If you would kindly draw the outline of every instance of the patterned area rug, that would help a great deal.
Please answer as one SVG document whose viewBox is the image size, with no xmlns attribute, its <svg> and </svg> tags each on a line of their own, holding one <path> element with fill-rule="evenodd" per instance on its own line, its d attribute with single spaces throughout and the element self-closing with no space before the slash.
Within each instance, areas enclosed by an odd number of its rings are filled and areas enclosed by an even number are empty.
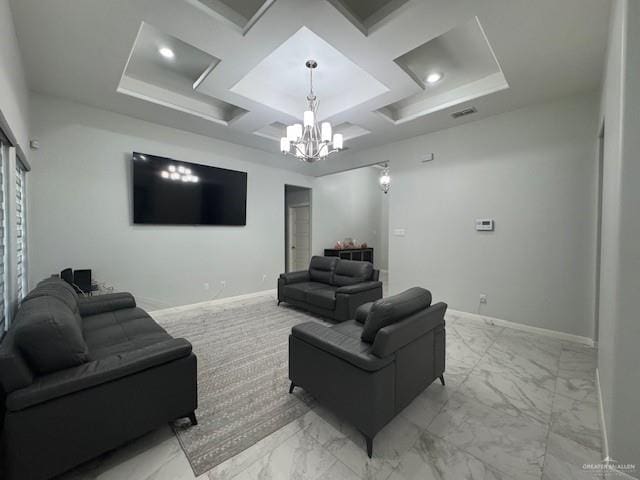
<svg viewBox="0 0 640 480">
<path fill-rule="evenodd" d="M 172 336 L 189 339 L 198 358 L 198 387 L 199 405 L 197 410 L 198 426 L 191 428 L 187 420 L 174 423 L 174 430 L 195 474 L 199 475 L 239 453 L 310 410 L 312 399 L 298 388 L 292 396 L 288 392 L 288 336 L 294 325 L 315 319 L 307 314 L 287 307 L 278 307 L 273 295 L 218 304 L 206 303 L 157 311 L 151 314 Z"/>
</svg>

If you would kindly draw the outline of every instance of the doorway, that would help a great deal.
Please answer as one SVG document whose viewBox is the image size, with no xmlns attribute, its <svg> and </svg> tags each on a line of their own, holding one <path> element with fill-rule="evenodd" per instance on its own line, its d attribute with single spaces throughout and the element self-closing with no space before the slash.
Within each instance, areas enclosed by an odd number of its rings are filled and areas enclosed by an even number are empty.
<svg viewBox="0 0 640 480">
<path fill-rule="evenodd" d="M 311 256 L 311 189 L 309 188 L 289 185 L 285 185 L 285 271 L 288 272 L 294 271 L 307 270 Z"/>
</svg>

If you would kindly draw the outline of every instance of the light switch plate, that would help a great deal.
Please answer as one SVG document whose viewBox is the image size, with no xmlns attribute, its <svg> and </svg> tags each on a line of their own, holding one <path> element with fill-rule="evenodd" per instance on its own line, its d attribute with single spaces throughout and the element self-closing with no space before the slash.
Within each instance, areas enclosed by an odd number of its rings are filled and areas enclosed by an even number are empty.
<svg viewBox="0 0 640 480">
<path fill-rule="evenodd" d="M 393 235 L 395 236 L 404 237 L 406 233 L 406 230 L 403 228 L 393 229 Z"/>
</svg>

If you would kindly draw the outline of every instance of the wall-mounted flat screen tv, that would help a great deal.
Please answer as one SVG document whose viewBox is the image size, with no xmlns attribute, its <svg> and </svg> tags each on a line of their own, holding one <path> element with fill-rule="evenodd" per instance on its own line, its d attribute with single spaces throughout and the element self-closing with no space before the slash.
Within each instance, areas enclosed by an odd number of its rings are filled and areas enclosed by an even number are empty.
<svg viewBox="0 0 640 480">
<path fill-rule="evenodd" d="M 247 173 L 186 162 L 142 153 L 133 152 L 133 224 L 200 225 L 246 226 Z"/>
</svg>

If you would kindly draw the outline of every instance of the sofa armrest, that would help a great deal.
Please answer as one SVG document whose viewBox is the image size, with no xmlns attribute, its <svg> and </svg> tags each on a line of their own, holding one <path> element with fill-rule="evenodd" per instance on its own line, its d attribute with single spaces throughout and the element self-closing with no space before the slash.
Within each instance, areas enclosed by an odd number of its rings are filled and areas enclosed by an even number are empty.
<svg viewBox="0 0 640 480">
<path fill-rule="evenodd" d="M 310 280 L 309 272 L 306 270 L 301 271 L 291 272 L 280 274 L 280 278 L 283 279 L 285 284 L 291 284 L 296 283 L 305 282 Z"/>
<path fill-rule="evenodd" d="M 7 409 L 13 411 L 21 410 L 38 404 L 128 376 L 190 355 L 192 351 L 192 346 L 186 339 L 171 339 L 147 346 L 136 350 L 114 355 L 40 377 L 28 387 L 13 392 L 7 397 L 6 404 Z"/>
<path fill-rule="evenodd" d="M 127 308 L 132 308 L 136 307 L 136 302 L 133 296 L 129 293 L 125 292 L 116 293 L 86 297 L 82 297 L 78 299 L 79 312 L 82 317 L 86 316 L 99 314 Z"/>
<path fill-rule="evenodd" d="M 336 290 L 336 294 L 352 294 L 359 293 L 377 288 L 382 288 L 382 283 L 378 281 L 367 281 L 360 283 L 346 286 L 338 287 Z"/>
<path fill-rule="evenodd" d="M 375 356 L 363 349 L 363 343 L 357 338 L 350 337 L 318 323 L 312 322 L 308 322 L 293 327 L 291 335 L 295 338 L 302 340 L 330 354 L 340 358 L 360 369 L 368 371 L 377 371 L 384 367 L 393 361 L 393 357 L 383 359 Z"/>
<path fill-rule="evenodd" d="M 427 309 L 412 315 L 403 320 L 380 329 L 377 333 L 373 343 L 372 353 L 377 356 L 383 358 L 393 354 L 401 348 L 434 329 L 445 324 L 444 315 L 447 308 L 447 304 L 441 302 L 433 305 Z"/>
</svg>

